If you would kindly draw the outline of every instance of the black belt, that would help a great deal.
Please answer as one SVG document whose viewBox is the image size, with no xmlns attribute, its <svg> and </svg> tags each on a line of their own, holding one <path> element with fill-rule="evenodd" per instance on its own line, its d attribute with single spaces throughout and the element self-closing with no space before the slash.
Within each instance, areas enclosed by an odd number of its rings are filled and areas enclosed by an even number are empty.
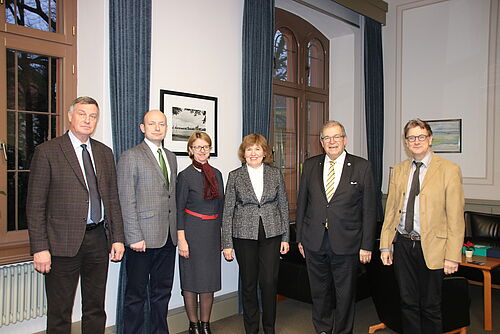
<svg viewBox="0 0 500 334">
<path fill-rule="evenodd" d="M 103 225 L 104 221 L 105 220 L 103 220 L 98 223 L 90 223 L 86 225 L 86 231 L 90 231 L 95 229 L 100 226 Z"/>
<path fill-rule="evenodd" d="M 416 241 L 420 241 L 421 239 L 422 238 L 418 235 L 408 234 L 403 234 L 399 233 L 398 235 L 404 239 L 409 240 Z"/>
</svg>

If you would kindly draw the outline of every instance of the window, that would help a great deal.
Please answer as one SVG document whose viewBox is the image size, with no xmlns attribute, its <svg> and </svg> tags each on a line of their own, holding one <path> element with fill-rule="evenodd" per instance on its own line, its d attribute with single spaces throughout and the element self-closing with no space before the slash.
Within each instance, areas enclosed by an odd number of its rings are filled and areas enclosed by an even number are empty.
<svg viewBox="0 0 500 334">
<path fill-rule="evenodd" d="M 286 11 L 276 8 L 275 14 L 274 61 L 273 86 L 273 108 L 271 130 L 271 142 L 273 146 L 275 166 L 279 167 L 283 172 L 288 195 L 290 211 L 290 219 L 295 221 L 296 200 L 300 175 L 300 166 L 306 158 L 322 153 L 319 137 L 319 132 L 328 115 L 328 76 L 329 40 L 308 22 Z"/>
<path fill-rule="evenodd" d="M 7 101 L 0 109 L 0 117 L 7 122 L 0 122 L 0 190 L 7 194 L 0 193 L 0 264 L 30 260 L 25 210 L 30 161 L 36 146 L 61 134 L 64 129 L 65 111 L 76 94 L 75 56 L 76 52 L 75 22 L 76 12 L 76 0 L 63 1 L 49 0 L 7 0 L 0 14 L 0 18 L 3 23 L 0 32 L 3 43 L 0 53 L 0 101 Z"/>
</svg>

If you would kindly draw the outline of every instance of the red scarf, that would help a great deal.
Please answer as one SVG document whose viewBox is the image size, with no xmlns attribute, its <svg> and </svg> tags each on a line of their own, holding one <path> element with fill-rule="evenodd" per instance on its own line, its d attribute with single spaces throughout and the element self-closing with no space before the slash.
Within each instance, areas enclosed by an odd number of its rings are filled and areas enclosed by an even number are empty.
<svg viewBox="0 0 500 334">
<path fill-rule="evenodd" d="M 203 195 L 205 200 L 210 200 L 221 197 L 219 192 L 217 180 L 215 175 L 214 168 L 210 166 L 208 162 L 202 164 L 195 160 L 192 161 L 194 167 L 202 170 L 204 177 Z"/>
</svg>

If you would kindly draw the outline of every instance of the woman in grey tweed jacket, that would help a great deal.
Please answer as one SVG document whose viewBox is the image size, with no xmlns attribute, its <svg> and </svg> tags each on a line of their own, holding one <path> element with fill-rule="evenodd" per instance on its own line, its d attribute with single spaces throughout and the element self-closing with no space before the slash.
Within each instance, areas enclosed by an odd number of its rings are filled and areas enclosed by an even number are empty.
<svg viewBox="0 0 500 334">
<path fill-rule="evenodd" d="M 288 253 L 289 222 L 287 197 L 283 177 L 279 169 L 270 165 L 272 161 L 270 148 L 265 138 L 258 134 L 251 134 L 246 136 L 240 146 L 238 155 L 244 166 L 230 172 L 227 183 L 223 217 L 222 239 L 224 258 L 229 261 L 233 260 L 235 253 L 239 266 L 240 278 L 242 282 L 242 294 L 243 300 L 244 322 L 246 333 L 258 333 L 260 320 L 257 296 L 257 282 L 261 290 L 263 314 L 262 319 L 265 334 L 273 334 L 276 314 L 276 294 L 280 254 Z"/>
</svg>

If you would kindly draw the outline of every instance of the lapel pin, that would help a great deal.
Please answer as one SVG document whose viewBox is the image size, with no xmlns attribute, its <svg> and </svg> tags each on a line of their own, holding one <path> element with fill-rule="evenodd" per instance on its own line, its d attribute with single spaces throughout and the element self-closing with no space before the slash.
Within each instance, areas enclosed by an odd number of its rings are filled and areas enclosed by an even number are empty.
<svg viewBox="0 0 500 334">
<path fill-rule="evenodd" d="M 348 161 L 347 166 L 351 166 L 351 163 L 349 162 Z"/>
</svg>

